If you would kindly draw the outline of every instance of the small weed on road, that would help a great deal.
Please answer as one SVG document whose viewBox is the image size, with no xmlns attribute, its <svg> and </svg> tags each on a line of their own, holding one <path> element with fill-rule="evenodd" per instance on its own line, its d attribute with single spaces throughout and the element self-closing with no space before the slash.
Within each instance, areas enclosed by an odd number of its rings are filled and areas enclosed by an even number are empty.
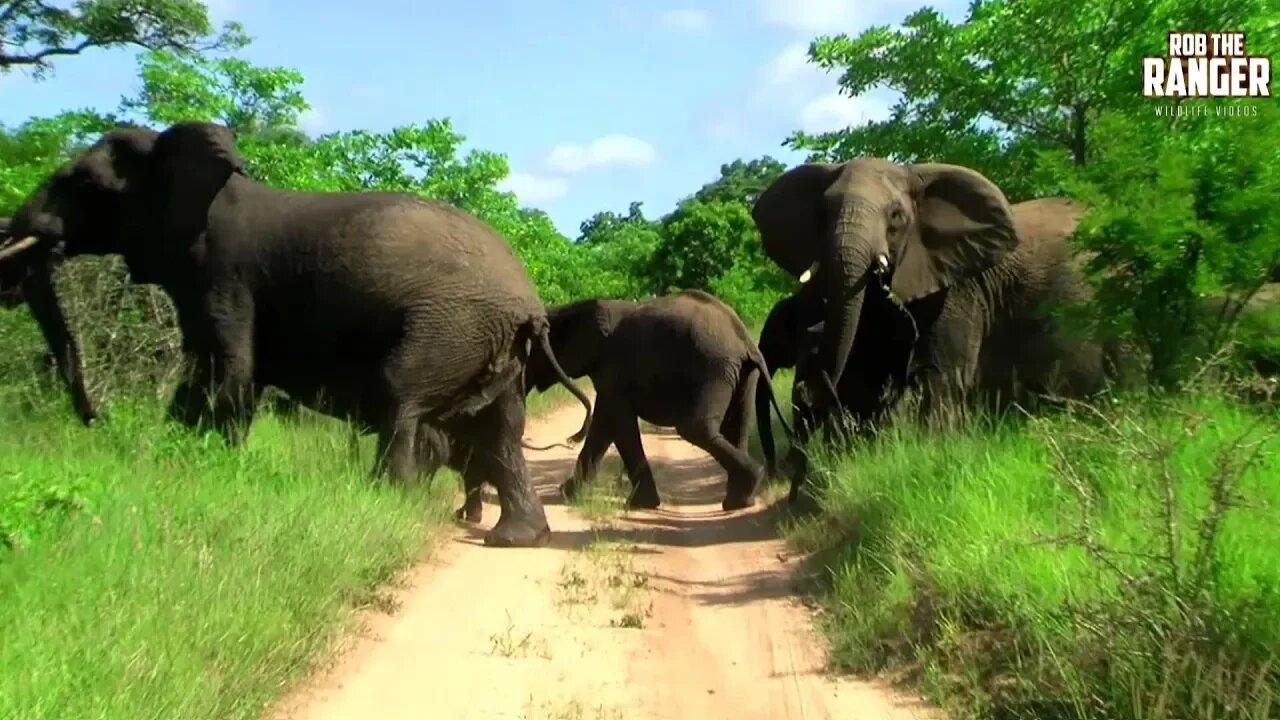
<svg viewBox="0 0 1280 720">
<path fill-rule="evenodd" d="M 531 632 L 521 634 L 516 631 L 508 613 L 507 627 L 502 631 L 490 634 L 491 654 L 509 658 L 517 658 L 538 657 L 544 659 L 550 659 L 549 649 L 545 640 L 537 637 Z"/>
<path fill-rule="evenodd" d="M 547 702 L 535 703 L 531 697 L 525 706 L 524 720 L 623 720 L 624 716 L 620 710 L 605 707 L 601 705 L 589 706 L 578 700 L 571 700 L 566 703 L 562 702 Z"/>
<path fill-rule="evenodd" d="M 634 544 L 609 541 L 598 539 L 576 553 L 563 567 L 557 586 L 557 604 L 569 611 L 576 607 L 591 610 L 605 604 L 610 615 L 609 625 L 613 627 L 640 628 L 651 613 L 651 604 L 645 601 L 645 591 L 648 587 L 648 577 L 634 567 L 632 555 L 635 548 Z"/>
</svg>

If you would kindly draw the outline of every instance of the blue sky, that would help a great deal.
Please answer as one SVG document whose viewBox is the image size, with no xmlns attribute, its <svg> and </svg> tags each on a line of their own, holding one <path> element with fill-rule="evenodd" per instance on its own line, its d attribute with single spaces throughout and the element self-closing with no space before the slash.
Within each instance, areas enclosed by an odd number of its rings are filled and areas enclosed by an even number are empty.
<svg viewBox="0 0 1280 720">
<path fill-rule="evenodd" d="M 506 153 L 513 172 L 504 184 L 527 205 L 546 210 L 566 236 L 577 237 L 579 224 L 598 210 L 625 211 L 631 200 L 643 201 L 647 216 L 656 217 L 671 210 L 679 199 L 716 177 L 721 163 L 769 154 L 791 164 L 803 157 L 780 146 L 793 129 L 830 130 L 882 116 L 891 97 L 874 94 L 854 99 L 837 95 L 835 77 L 805 63 L 807 43 L 820 34 L 854 33 L 872 24 L 895 23 L 922 5 L 918 0 L 383 0 L 325 3 L 314 0 L 214 0 L 209 5 L 215 20 L 240 20 L 255 41 L 242 55 L 257 64 L 295 68 L 306 76 L 305 95 L 313 107 L 303 125 L 311 133 L 360 128 L 379 130 L 448 115 L 469 146 Z M 137 91 L 135 52 L 119 49 L 59 60 L 48 80 L 37 82 L 16 73 L 0 79 L 0 122 L 11 124 L 71 107 L 116 108 L 121 96 Z M 929 2 L 953 18 L 964 11 L 964 1 Z"/>
</svg>

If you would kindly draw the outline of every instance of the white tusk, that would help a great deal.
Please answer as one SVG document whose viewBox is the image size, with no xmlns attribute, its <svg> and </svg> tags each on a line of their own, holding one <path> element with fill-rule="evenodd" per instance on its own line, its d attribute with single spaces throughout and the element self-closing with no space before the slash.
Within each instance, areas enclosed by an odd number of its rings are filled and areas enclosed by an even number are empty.
<svg viewBox="0 0 1280 720">
<path fill-rule="evenodd" d="M 812 277 L 813 273 L 818 269 L 818 263 L 816 260 L 812 266 L 803 273 L 799 278 L 799 284 L 806 284 Z"/>
<path fill-rule="evenodd" d="M 28 236 L 14 242 L 0 247 L 0 261 L 4 261 L 13 256 L 21 253 L 38 243 L 38 238 L 34 236 Z"/>
<path fill-rule="evenodd" d="M 878 272 L 883 273 L 887 271 L 889 267 L 887 256 L 883 254 L 877 255 Z"/>
</svg>

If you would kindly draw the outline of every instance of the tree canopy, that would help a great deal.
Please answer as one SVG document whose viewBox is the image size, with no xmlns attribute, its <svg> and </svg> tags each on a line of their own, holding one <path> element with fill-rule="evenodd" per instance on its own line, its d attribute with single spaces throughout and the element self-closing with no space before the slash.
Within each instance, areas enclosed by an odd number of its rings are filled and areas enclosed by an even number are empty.
<svg viewBox="0 0 1280 720">
<path fill-rule="evenodd" d="M 21 67 L 30 69 L 39 77 L 50 71 L 54 59 L 81 54 L 92 49 L 131 45 L 152 49 L 167 49 L 190 52 L 244 47 L 248 41 L 239 23 L 226 23 L 219 33 L 211 24 L 207 6 L 197 0 L 78 0 L 70 6 L 38 0 L 0 0 L 0 74 Z"/>
<path fill-rule="evenodd" d="M 1273 198 L 1280 194 L 1280 121 L 1275 103 L 1254 105 L 1246 117 L 1159 117 L 1135 87 L 1141 56 L 1161 53 L 1166 31 L 1179 27 L 1243 29 L 1252 47 L 1274 47 L 1278 27 L 1264 0 L 1083 0 L 1069 4 L 1045 0 L 976 0 L 963 20 L 952 22 L 927 6 L 893 25 L 815 39 L 810 48 L 811 62 L 834 73 L 847 96 L 885 88 L 900 94 L 887 119 L 816 135 L 795 131 L 783 144 L 810 152 L 813 160 L 841 161 L 859 155 L 966 164 L 989 176 L 1014 201 L 1065 193 L 1093 208 L 1076 241 L 1092 252 L 1092 277 L 1102 292 L 1084 316 L 1094 327 L 1131 340 L 1149 352 L 1153 375 L 1173 383 L 1186 365 L 1189 334 L 1200 331 L 1191 309 L 1197 296 L 1219 292 L 1244 297 L 1280 263 L 1280 233 Z M 733 159 L 663 216 L 652 216 L 636 201 L 623 211 L 601 211 L 581 224 L 576 240 L 563 237 L 546 215 L 497 188 L 510 171 L 504 154 L 465 147 L 466 141 L 444 116 L 382 132 L 348 130 L 311 137 L 298 126 L 307 105 L 301 73 L 290 68 L 257 66 L 238 57 L 201 50 L 242 48 L 249 41 L 233 23 L 215 34 L 203 5 L 195 0 L 84 0 L 65 10 L 30 0 L 0 0 L 0 68 L 46 70 L 56 58 L 97 47 L 131 44 L 149 49 L 139 57 L 140 92 L 109 113 L 77 109 L 0 130 L 0 212 L 10 211 L 63 159 L 113 125 L 126 122 L 160 127 L 179 120 L 211 120 L 231 127 L 253 176 L 271 185 L 308 190 L 398 189 L 453 203 L 492 224 L 522 256 L 543 299 L 551 304 L 588 296 L 639 297 L 696 287 L 720 295 L 750 322 L 758 322 L 794 281 L 764 257 L 750 211 L 756 196 L 787 168 L 772 156 Z"/>
</svg>

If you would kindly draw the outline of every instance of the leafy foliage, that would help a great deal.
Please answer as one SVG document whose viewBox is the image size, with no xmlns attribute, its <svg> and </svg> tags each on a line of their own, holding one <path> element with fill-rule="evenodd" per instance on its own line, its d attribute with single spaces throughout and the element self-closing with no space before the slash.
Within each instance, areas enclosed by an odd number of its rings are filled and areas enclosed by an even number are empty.
<svg viewBox="0 0 1280 720">
<path fill-rule="evenodd" d="M 154 49 L 163 48 L 191 52 L 244 46 L 249 42 L 239 23 L 227 23 L 216 36 L 205 4 L 196 0 L 79 0 L 73 4 L 45 2 L 38 0 L 4 0 L 0 5 L 0 74 L 16 67 L 28 67 L 39 77 L 47 73 L 54 58 L 78 55 L 89 49 L 133 45 Z"/>
<path fill-rule="evenodd" d="M 839 74 L 842 91 L 853 96 L 879 88 L 900 93 L 888 119 L 821 135 L 794 132 L 786 144 L 811 151 L 811 159 L 837 161 L 864 154 L 909 161 L 949 162 L 974 167 L 999 184 L 1012 202 L 1062 193 L 1087 201 L 1092 210 L 1080 237 L 1081 248 L 1096 253 L 1092 266 L 1100 291 L 1092 316 L 1113 336 L 1130 339 L 1149 356 L 1148 377 L 1166 388 L 1184 379 L 1194 352 L 1213 352 L 1213 346 L 1188 342 L 1193 334 L 1224 340 L 1230 333 L 1197 317 L 1198 298 L 1209 293 L 1247 293 L 1277 261 L 1275 251 L 1280 229 L 1265 197 L 1273 197 L 1280 128 L 1274 105 L 1261 106 L 1257 116 L 1188 118 L 1179 124 L 1162 120 L 1136 89 L 1135 78 L 1143 56 L 1164 54 L 1166 33 L 1172 28 L 1230 28 L 1246 31 L 1251 47 L 1274 47 L 1278 26 L 1265 0 L 1084 0 L 1072 4 L 1043 0 L 978 0 L 963 22 L 953 23 L 929 7 L 909 15 L 898 28 L 877 25 L 858 34 L 820 37 L 809 47 L 812 61 Z"/>
</svg>

